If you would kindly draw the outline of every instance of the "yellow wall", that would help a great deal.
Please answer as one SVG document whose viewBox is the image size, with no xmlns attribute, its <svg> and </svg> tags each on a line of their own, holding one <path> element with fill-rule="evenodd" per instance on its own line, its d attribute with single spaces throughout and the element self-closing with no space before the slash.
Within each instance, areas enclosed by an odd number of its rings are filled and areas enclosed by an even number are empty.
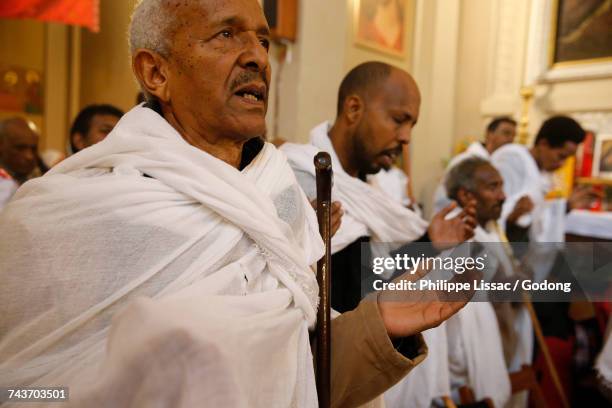
<svg viewBox="0 0 612 408">
<path fill-rule="evenodd" d="M 5 66 L 15 66 L 37 70 L 44 75 L 45 71 L 45 26 L 43 23 L 26 20 L 12 20 L 0 19 L 0 61 L 0 65 Z M 44 125 L 42 116 L 38 115 L 28 115 L 27 118 L 34 122 L 41 131 Z M 13 112 L 0 112 L 0 118 L 5 118 L 21 114 Z"/>
<path fill-rule="evenodd" d="M 82 30 L 80 67 L 81 75 L 81 88 L 79 105 L 83 107 L 93 103 L 109 103 L 115 105 L 125 111 L 134 106 L 138 89 L 137 84 L 133 78 L 127 42 L 127 31 L 129 20 L 135 1 L 131 0 L 102 0 L 101 5 L 100 33 L 92 33 L 87 30 Z"/>
<path fill-rule="evenodd" d="M 278 73 L 278 62 L 273 49 L 272 56 L 273 72 L 274 78 L 268 120 L 269 133 L 271 137 L 277 136 L 291 141 L 306 142 L 311 129 L 322 121 L 335 119 L 336 114 L 337 94 L 341 80 L 348 71 L 360 63 L 373 60 L 383 61 L 408 70 L 412 63 L 412 41 L 414 2 L 408 1 L 407 20 L 409 24 L 407 36 L 408 51 L 405 58 L 399 58 L 365 48 L 354 43 L 353 32 L 354 0 L 302 0 L 300 2 L 298 39 L 296 43 L 289 46 L 291 54 L 291 61 L 285 64 L 279 89 L 275 86 Z M 279 112 L 275 110 L 276 95 L 280 95 Z M 278 117 L 278 136 L 273 131 L 277 115 Z"/>
<path fill-rule="evenodd" d="M 68 126 L 68 101 L 69 77 L 68 70 L 69 62 L 68 31 L 67 26 L 27 20 L 13 20 L 1 19 L 0 24 L 0 63 L 36 69 L 42 72 L 43 76 L 44 96 L 44 115 L 27 115 L 37 126 L 41 134 L 40 150 L 49 148 L 63 150 Z M 14 116 L 16 113 L 1 112 L 0 117 Z"/>
<path fill-rule="evenodd" d="M 43 70 L 44 66 L 44 23 L 27 20 L 16 20 L 0 19 L 0 42 L 2 45 L 0 48 L 0 64 L 20 65 L 25 67 Z"/>
</svg>

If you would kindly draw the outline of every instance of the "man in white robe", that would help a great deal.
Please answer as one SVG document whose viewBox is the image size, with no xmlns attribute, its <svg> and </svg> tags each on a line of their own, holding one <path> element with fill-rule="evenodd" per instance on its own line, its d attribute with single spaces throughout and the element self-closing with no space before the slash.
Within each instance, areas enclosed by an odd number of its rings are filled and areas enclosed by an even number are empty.
<svg viewBox="0 0 612 408">
<path fill-rule="evenodd" d="M 543 242 L 562 241 L 564 232 L 563 223 L 565 213 L 583 204 L 587 196 L 583 190 L 576 190 L 569 200 L 557 200 L 547 203 L 545 197 L 552 186 L 552 173 L 562 167 L 566 160 L 575 154 L 579 144 L 583 142 L 586 133 L 575 120 L 565 116 L 555 116 L 545 121 L 539 130 L 532 148 L 517 144 L 506 145 L 495 152 L 490 159 L 500 172 L 504 180 L 504 189 L 507 198 L 501 215 L 502 227 L 510 232 L 514 229 L 530 229 L 529 238 L 534 241 Z M 534 205 L 532 214 L 518 215 L 513 212 L 515 205 L 524 196 L 528 196 Z M 554 229 L 545 228 L 546 224 L 554 224 Z"/>
<path fill-rule="evenodd" d="M 315 324 L 318 289 L 312 267 L 324 250 L 313 211 L 282 154 L 257 136 L 264 134 L 270 71 L 268 52 L 270 32 L 257 0 L 202 1 L 198 2 L 143 0 L 136 8 L 129 28 L 133 70 L 149 101 L 127 113 L 105 140 L 67 159 L 42 178 L 27 182 L 0 216 L 0 303 L 0 386 L 70 386 L 70 405 L 77 407 L 189 407 L 206 405 L 228 407 L 316 407 L 317 399 L 308 330 Z M 378 302 L 376 297 L 332 322 L 332 406 L 358 406 L 378 396 L 424 358 L 425 348 L 418 333 L 441 323 L 466 303 Z"/>
<path fill-rule="evenodd" d="M 444 185 L 446 176 L 451 169 L 459 163 L 468 158 L 473 157 L 479 157 L 489 160 L 494 151 L 505 145 L 513 142 L 516 135 L 516 121 L 506 116 L 494 118 L 487 127 L 484 142 L 478 141 L 471 143 L 465 151 L 451 158 L 445 170 L 445 173 L 435 191 L 434 196 L 434 212 L 437 212 L 450 204 L 451 200 L 446 194 L 446 190 Z"/>
<path fill-rule="evenodd" d="M 506 301 L 493 304 L 486 302 L 473 302 L 447 322 L 449 346 L 449 359 L 453 381 L 456 387 L 467 384 L 474 389 L 477 398 L 491 397 L 497 406 L 505 406 L 510 397 L 508 373 L 520 370 L 523 364 L 531 364 L 534 344 L 531 323 L 527 309 L 518 303 L 509 303 Z M 446 187 L 448 194 L 460 204 L 475 200 L 478 223 L 473 240 L 483 245 L 487 260 L 487 266 L 482 278 L 489 281 L 506 281 L 518 278 L 511 251 L 504 234 L 497 224 L 505 198 L 502 179 L 499 173 L 488 160 L 480 158 L 468 158 L 452 169 L 447 176 Z M 512 399 L 513 407 L 526 406 L 526 395 L 518 395 Z"/>
<path fill-rule="evenodd" d="M 500 225 L 511 242 L 532 242 L 529 262 L 536 281 L 541 281 L 547 277 L 554 263 L 559 246 L 565 239 L 565 215 L 575 208 L 585 208 L 593 199 L 592 191 L 585 189 L 574 189 L 569 199 L 545 199 L 552 186 L 552 173 L 562 167 L 566 160 L 575 154 L 579 144 L 584 140 L 585 133 L 581 126 L 573 119 L 565 116 L 554 116 L 545 121 L 539 130 L 532 148 L 517 144 L 507 145 L 499 149 L 492 155 L 491 162 L 498 169 L 504 180 L 504 190 L 507 198 L 502 211 Z"/>
<path fill-rule="evenodd" d="M 357 305 L 366 288 L 362 287 L 361 260 L 361 245 L 371 242 L 403 245 L 418 241 L 424 246 L 427 241 L 446 244 L 462 242 L 471 236 L 473 224 L 469 209 L 451 220 L 445 220 L 445 216 L 453 207 L 446 209 L 434 217 L 430 225 L 417 214 L 389 196 L 376 186 L 365 183 L 366 175 L 388 170 L 409 140 L 412 128 L 418 120 L 420 97 L 417 85 L 408 73 L 383 63 L 371 62 L 359 65 L 348 73 L 340 85 L 337 117 L 334 123 L 324 122 L 311 131 L 309 145 L 284 144 L 281 149 L 286 154 L 299 182 L 309 197 L 315 196 L 315 182 L 312 158 L 319 150 L 330 152 L 335 170 L 332 198 L 341 202 L 344 214 L 340 229 L 332 240 L 332 307 L 341 311 L 351 310 Z M 445 364 L 446 346 L 442 330 L 439 326 L 426 334 L 430 354 L 415 376 L 404 379 L 385 400 L 389 406 L 428 406 L 434 398 L 448 393 L 448 381 L 444 381 L 446 370 L 441 370 L 439 363 Z"/>
<path fill-rule="evenodd" d="M 474 223 L 470 208 L 450 220 L 445 220 L 445 216 L 453 209 L 452 205 L 436 215 L 429 224 L 413 211 L 392 200 L 384 193 L 365 182 L 366 176 L 391 167 L 397 156 L 401 154 L 403 145 L 409 143 L 412 130 L 418 119 L 420 107 L 420 95 L 417 84 L 407 72 L 380 62 L 367 62 L 356 67 L 347 74 L 340 85 L 336 119 L 334 123 L 325 122 L 315 127 L 310 134 L 310 144 L 301 145 L 286 143 L 281 147 L 307 196 L 311 198 L 316 194 L 314 170 L 312 160 L 317 151 L 323 150 L 330 153 L 335 170 L 332 197 L 341 203 L 344 213 L 342 224 L 332 240 L 332 270 L 332 307 L 341 312 L 352 310 L 363 296 L 361 268 L 361 245 L 370 241 L 403 245 L 415 242 L 434 242 L 430 252 L 435 253 L 435 245 L 446 245 L 459 243 L 472 236 Z"/>
</svg>

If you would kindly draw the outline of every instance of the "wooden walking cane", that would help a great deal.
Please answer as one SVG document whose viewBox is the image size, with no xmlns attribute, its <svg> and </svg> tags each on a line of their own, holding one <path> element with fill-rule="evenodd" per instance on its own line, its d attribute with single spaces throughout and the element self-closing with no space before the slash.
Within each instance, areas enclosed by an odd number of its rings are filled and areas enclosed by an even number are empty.
<svg viewBox="0 0 612 408">
<path fill-rule="evenodd" d="M 331 157 L 327 152 L 320 152 L 313 158 L 316 171 L 317 201 L 317 215 L 320 233 L 325 245 L 325 255 L 317 262 L 317 278 L 320 299 L 317 316 L 316 335 L 316 375 L 318 399 L 320 408 L 329 408 L 331 401 L 331 318 L 330 314 L 331 306 L 330 300 L 331 252 L 331 198 L 332 174 Z"/>
</svg>

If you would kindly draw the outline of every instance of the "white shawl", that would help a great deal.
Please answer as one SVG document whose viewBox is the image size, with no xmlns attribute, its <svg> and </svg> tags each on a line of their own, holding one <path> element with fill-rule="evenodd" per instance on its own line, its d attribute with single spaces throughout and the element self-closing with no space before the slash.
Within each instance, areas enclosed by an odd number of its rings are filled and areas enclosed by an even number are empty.
<svg viewBox="0 0 612 408">
<path fill-rule="evenodd" d="M 526 146 L 515 144 L 509 144 L 500 148 L 493 153 L 491 161 L 501 174 L 504 181 L 504 191 L 506 195 L 506 200 L 503 207 L 500 225 L 505 227 L 505 221 L 512 211 L 520 198 L 524 196 L 529 196 L 535 205 L 532 214 L 525 215 L 518 220 L 518 224 L 523 227 L 531 226 L 530 235 L 534 242 L 563 242 L 565 229 L 565 200 L 548 200 L 544 198 L 552 186 L 552 178 L 551 173 L 540 171 L 536 162 Z"/>
<path fill-rule="evenodd" d="M 428 348 L 428 357 L 412 370 L 409 375 L 404 378 L 384 394 L 387 408 L 427 408 L 431 407 L 434 399 L 451 395 L 449 374 L 446 323 L 442 323 L 440 326 L 424 331 L 422 334 Z"/>
<path fill-rule="evenodd" d="M 484 228 L 478 225 L 472 241 L 481 243 L 485 248 L 488 255 L 487 260 L 487 268 L 485 269 L 483 278 L 490 280 L 500 265 L 508 278 L 515 271 L 512 262 L 503 248 L 502 243 L 508 241 L 505 237 L 500 235 L 500 232 L 492 221 Z M 524 364 L 531 364 L 534 346 L 532 322 L 526 307 L 522 306 L 516 314 L 513 326 L 518 336 L 518 341 L 514 355 L 508 368 L 509 372 L 519 371 Z"/>
<path fill-rule="evenodd" d="M 367 176 L 367 183 L 388 195 L 392 199 L 405 207 L 410 206 L 412 203 L 407 193 L 408 178 L 404 171 L 399 168 L 394 166 L 388 171 L 384 169 L 373 175 Z"/>
<path fill-rule="evenodd" d="M 137 107 L 124 116 L 111 134 L 102 142 L 62 162 L 46 176 L 25 184 L 0 216 L 0 297 L 5 308 L 0 315 L 0 385 L 71 385 L 71 397 L 82 406 L 104 406 L 94 398 L 104 394 L 117 396 L 107 406 L 120 407 L 162 401 L 169 407 L 189 406 L 189 401 L 215 401 L 214 406 L 258 407 L 317 406 L 307 328 L 315 323 L 318 289 L 310 266 L 324 253 L 314 214 L 283 156 L 269 143 L 242 172 L 186 143 L 163 118 L 149 108 Z"/>
<path fill-rule="evenodd" d="M 503 407 L 508 401 L 511 395 L 511 386 L 505 361 L 502 342 L 497 317 L 493 308 L 489 302 L 481 302 L 473 301 L 448 320 L 446 324 L 447 332 L 449 367 L 453 386 L 468 385 L 473 389 L 477 400 L 489 397 L 493 400 L 496 406 Z M 486 230 L 477 225 L 474 236 L 471 241 L 482 243 L 488 255 L 486 271 L 496 269 L 501 262 L 506 268 L 510 266 L 504 252 L 500 252 L 501 246 L 489 244 L 495 240 L 495 235 L 490 228 Z M 446 217 L 451 218 L 461 210 L 457 208 Z M 496 242 L 501 242 L 498 236 Z"/>
<path fill-rule="evenodd" d="M 409 209 L 394 201 L 382 192 L 355 177 L 348 175 L 343 169 L 328 135 L 330 123 L 324 122 L 312 130 L 310 136 L 310 145 L 284 144 L 280 149 L 285 153 L 292 168 L 308 173 L 314 176 L 315 172 L 313 161 L 314 156 L 320 151 L 326 151 L 331 155 L 334 174 L 334 184 L 332 190 L 332 199 L 341 202 L 345 213 L 342 220 L 342 225 L 332 240 L 332 252 L 335 253 L 341 250 L 361 236 L 371 236 L 373 241 L 391 243 L 404 243 L 414 241 L 424 234 L 428 225 L 426 221 Z"/>
<path fill-rule="evenodd" d="M 491 304 L 487 302 L 470 302 L 454 316 L 446 322 L 449 358 L 449 364 L 451 375 L 451 382 L 458 385 L 466 384 L 473 388 L 476 398 L 480 400 L 486 397 L 490 397 L 498 407 L 504 407 L 511 395 L 511 387 L 507 368 L 505 363 L 503 349 L 497 319 Z"/>
<path fill-rule="evenodd" d="M 529 236 L 531 252 L 528 261 L 534 272 L 535 281 L 541 281 L 546 278 L 554 262 L 557 251 L 564 241 L 565 236 L 566 200 L 562 199 L 550 200 L 544 199 L 551 187 L 552 182 L 550 173 L 540 171 L 536 162 L 526 146 L 515 144 L 509 144 L 500 148 L 493 153 L 491 161 L 501 174 L 504 181 L 504 190 L 506 197 L 499 223 L 505 229 L 506 220 L 521 197 L 529 196 L 535 205 L 531 214 L 527 214 L 518 219 L 517 224 L 523 227 L 529 227 Z M 560 243 L 557 245 L 550 245 L 546 243 Z"/>
</svg>

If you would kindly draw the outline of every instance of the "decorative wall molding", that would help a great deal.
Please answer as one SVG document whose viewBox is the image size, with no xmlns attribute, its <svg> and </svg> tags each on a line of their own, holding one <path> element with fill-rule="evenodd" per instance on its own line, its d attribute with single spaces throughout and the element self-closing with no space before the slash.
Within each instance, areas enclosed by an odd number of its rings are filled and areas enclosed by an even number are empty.
<svg viewBox="0 0 612 408">
<path fill-rule="evenodd" d="M 523 83 L 524 51 L 527 33 L 529 8 L 529 0 L 494 0 L 491 8 L 490 25 L 495 30 L 490 33 L 488 68 L 486 91 L 486 96 L 481 105 L 481 113 L 485 116 L 493 116 L 503 114 L 510 115 L 518 111 L 520 104 L 519 91 Z"/>
<path fill-rule="evenodd" d="M 570 115 L 579 122 L 585 129 L 598 133 L 612 134 L 612 112 L 582 112 L 578 113 L 572 114 Z"/>
</svg>

